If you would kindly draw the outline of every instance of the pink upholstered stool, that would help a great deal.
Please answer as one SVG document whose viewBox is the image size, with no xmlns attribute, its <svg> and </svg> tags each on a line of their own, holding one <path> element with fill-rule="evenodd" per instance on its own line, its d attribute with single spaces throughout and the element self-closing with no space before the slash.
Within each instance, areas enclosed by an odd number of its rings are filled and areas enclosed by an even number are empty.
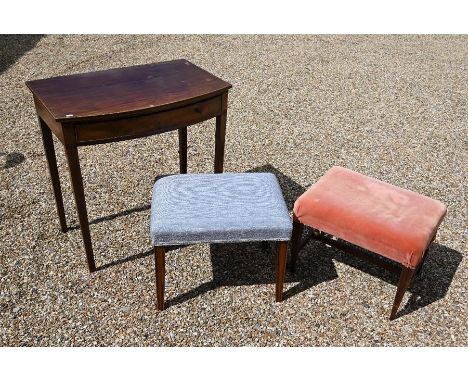
<svg viewBox="0 0 468 382">
<path fill-rule="evenodd" d="M 311 237 L 353 253 L 361 257 L 365 257 L 390 269 L 397 268 L 401 275 L 390 319 L 394 319 L 404 294 L 414 275 L 421 267 L 429 246 L 434 239 L 438 228 L 446 213 L 446 206 L 440 202 L 414 192 L 394 186 L 341 167 L 333 167 L 316 183 L 297 199 L 294 206 L 294 225 L 292 237 L 292 246 L 291 267 L 294 271 L 298 252 Z M 392 266 L 389 262 L 382 262 L 375 258 L 371 258 L 335 239 L 341 239 L 365 249 L 376 253 L 397 263 L 399 267 Z M 300 243 L 303 225 L 311 227 L 313 231 Z"/>
</svg>

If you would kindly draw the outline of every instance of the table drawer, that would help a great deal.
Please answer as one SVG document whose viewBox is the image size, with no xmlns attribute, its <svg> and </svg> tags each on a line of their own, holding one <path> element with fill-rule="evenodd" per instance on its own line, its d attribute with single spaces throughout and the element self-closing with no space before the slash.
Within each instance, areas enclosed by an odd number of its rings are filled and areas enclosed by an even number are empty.
<svg viewBox="0 0 468 382">
<path fill-rule="evenodd" d="M 134 138 L 156 134 L 176 129 L 204 121 L 220 114 L 222 106 L 221 95 L 214 98 L 178 108 L 151 114 L 107 121 L 99 122 L 94 122 L 75 125 L 76 139 L 78 144 L 90 144 Z"/>
</svg>

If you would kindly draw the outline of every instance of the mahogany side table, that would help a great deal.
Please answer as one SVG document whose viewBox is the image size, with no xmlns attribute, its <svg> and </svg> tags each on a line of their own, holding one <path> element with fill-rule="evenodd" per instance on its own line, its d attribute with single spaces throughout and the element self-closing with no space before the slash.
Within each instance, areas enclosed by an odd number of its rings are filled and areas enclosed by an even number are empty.
<svg viewBox="0 0 468 382">
<path fill-rule="evenodd" d="M 186 60 L 176 60 L 165 62 L 29 81 L 25 83 L 32 92 L 40 126 L 62 233 L 67 231 L 62 195 L 52 136 L 52 132 L 64 146 L 69 168 L 74 196 L 89 269 L 91 273 L 96 270 L 78 153 L 78 147 L 137 138 L 177 130 L 179 134 L 179 147 L 180 173 L 187 173 L 187 126 L 216 117 L 214 173 L 223 172 L 228 90 L 233 86 Z"/>
</svg>

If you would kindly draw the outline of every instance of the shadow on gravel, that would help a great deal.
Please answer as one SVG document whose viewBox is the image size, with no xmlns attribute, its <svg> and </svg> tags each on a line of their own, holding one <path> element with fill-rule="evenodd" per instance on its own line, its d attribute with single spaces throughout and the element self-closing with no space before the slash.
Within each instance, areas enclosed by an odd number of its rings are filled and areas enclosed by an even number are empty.
<svg viewBox="0 0 468 382">
<path fill-rule="evenodd" d="M 155 250 L 151 249 L 150 250 L 134 255 L 124 258 L 116 260 L 113 261 L 96 267 L 96 271 L 99 271 L 107 269 L 113 266 L 115 266 L 129 262 L 145 258 L 149 256 L 154 256 L 154 251 Z M 186 245 L 176 245 L 178 246 L 173 246 L 165 248 L 166 252 L 166 254 L 172 251 L 177 249 L 186 247 Z"/>
<path fill-rule="evenodd" d="M 148 251 L 134 255 L 121 259 L 115 260 L 111 262 L 104 264 L 100 266 L 96 266 L 96 271 L 101 271 L 109 268 L 115 266 L 129 262 L 138 260 L 152 255 L 153 254 L 153 250 L 148 250 Z"/>
<path fill-rule="evenodd" d="M 108 215 L 93 219 L 93 220 L 89 221 L 90 225 L 96 224 L 107 221 L 110 221 L 117 218 L 129 215 L 136 212 L 142 212 L 151 209 L 151 204 L 145 204 L 143 205 L 134 207 L 127 210 Z M 166 176 L 173 175 L 171 174 L 158 175 L 153 181 L 152 185 L 158 180 Z M 68 230 L 76 230 L 81 227 L 78 225 L 75 225 L 68 227 Z"/>
<path fill-rule="evenodd" d="M 408 290 L 411 294 L 407 303 L 397 314 L 397 318 L 413 312 L 445 297 L 449 289 L 456 272 L 464 256 L 459 252 L 440 244 L 433 243 L 429 250 L 428 256 L 421 270 L 420 274 L 415 276 Z M 323 243 L 311 240 L 299 254 L 297 268 L 298 269 L 310 262 L 317 256 L 326 254 L 326 256 L 364 272 L 369 274 L 395 286 L 395 293 L 399 279 L 399 275 L 386 270 L 376 265 L 369 263 L 337 249 L 327 246 Z M 384 302 L 388 307 L 389 313 L 393 303 L 393 297 L 388 302 Z M 369 256 L 379 256 L 374 253 L 368 252 Z"/>
<path fill-rule="evenodd" d="M 429 250 L 428 256 L 423 266 L 420 274 L 416 276 L 409 290 L 412 293 L 406 305 L 399 313 L 397 317 L 413 312 L 445 297 L 449 289 L 456 272 L 464 256 L 459 252 L 440 244 L 433 243 Z M 397 285 L 397 280 L 394 280 L 393 284 Z"/>
<path fill-rule="evenodd" d="M 25 158 L 25 156 L 21 153 L 17 152 L 13 152 L 9 153 L 0 152 L 0 156 L 5 156 L 5 162 L 2 168 L 2 169 L 6 169 L 14 167 L 24 162 Z"/>
<path fill-rule="evenodd" d="M 213 274 L 213 280 L 203 284 L 166 302 L 166 306 L 176 305 L 201 295 L 220 286 L 231 286 L 265 284 L 275 284 L 276 244 L 271 242 L 267 250 L 262 250 L 261 243 L 255 243 L 223 244 L 211 244 L 210 249 Z M 332 280 L 338 277 L 333 261 L 335 260 L 358 269 L 395 286 L 395 294 L 399 276 L 377 266 L 354 257 L 348 254 L 319 242 L 311 240 L 302 250 L 299 254 L 295 273 L 286 272 L 286 283 L 297 283 L 284 292 L 284 298 L 286 299 L 324 282 Z M 440 244 L 433 243 L 420 274 L 415 277 L 409 289 L 411 295 L 405 307 L 399 311 L 398 317 L 415 311 L 445 297 L 449 289 L 454 276 L 463 258 L 461 253 Z M 289 211 L 293 206 L 294 202 L 306 189 L 270 165 L 254 168 L 250 172 L 270 172 L 276 175 L 280 183 Z M 95 223 L 149 209 L 150 205 L 146 205 L 94 220 L 90 223 Z M 102 269 L 152 255 L 152 250 L 110 263 L 97 268 Z M 385 303 L 390 309 L 394 299 Z M 168 252 L 176 247 L 168 247 Z M 378 256 L 369 252 L 369 256 Z M 272 299 L 275 291 L 272 287 Z"/>
<path fill-rule="evenodd" d="M 94 220 L 89 221 L 90 226 L 91 225 L 96 224 L 103 222 L 112 220 L 121 217 L 129 215 L 133 213 L 140 212 L 147 210 L 150 210 L 151 206 L 150 204 L 145 204 L 145 205 L 134 207 L 127 210 L 101 217 L 93 219 Z M 68 230 L 75 230 L 80 229 L 80 225 L 73 225 L 68 227 Z"/>
<path fill-rule="evenodd" d="M 18 60 L 20 57 L 33 48 L 34 48 L 37 43 L 44 35 L 0 35 L 0 74 L 2 73 Z"/>
<path fill-rule="evenodd" d="M 262 250 L 262 245 L 259 241 L 254 243 L 222 244 L 211 244 L 210 248 L 213 277 L 212 281 L 202 284 L 196 288 L 166 301 L 167 307 L 179 304 L 222 286 L 233 286 L 267 284 L 272 284 L 271 293 L 271 300 L 274 301 L 274 286 L 276 275 L 276 244 L 271 242 L 266 250 Z M 285 282 L 298 283 L 284 293 L 284 299 L 289 298 L 312 287 L 324 282 L 334 279 L 338 276 L 331 258 L 327 256 L 317 256 L 315 260 L 307 263 L 294 273 L 286 272 Z"/>
</svg>

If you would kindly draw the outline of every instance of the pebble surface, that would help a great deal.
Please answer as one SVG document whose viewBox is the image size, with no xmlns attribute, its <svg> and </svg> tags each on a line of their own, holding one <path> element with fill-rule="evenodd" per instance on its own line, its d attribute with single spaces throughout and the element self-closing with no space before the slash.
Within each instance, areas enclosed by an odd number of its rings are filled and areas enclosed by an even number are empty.
<svg viewBox="0 0 468 382">
<path fill-rule="evenodd" d="M 107 36 L 54 36 L 0 36 L 0 346 L 261 346 L 468 346 L 467 251 L 468 36 L 187 36 L 183 35 Z M 149 220 L 152 183 L 157 175 L 178 172 L 177 132 L 124 142 L 79 148 L 96 263 L 103 268 L 92 275 L 88 271 L 63 148 L 55 141 L 69 233 L 61 234 L 31 93 L 24 84 L 25 80 L 176 59 L 187 59 L 233 84 L 229 99 L 225 162 L 225 172 L 270 171 L 278 175 L 288 205 L 331 166 L 340 165 L 440 200 L 448 205 L 448 212 L 422 272 L 403 299 L 403 315 L 392 323 L 388 320 L 398 277 L 318 243 L 309 243 L 301 253 L 296 274 L 286 273 L 286 301 L 274 303 L 275 247 L 262 252 L 260 244 L 196 245 L 169 250 L 166 259 L 166 311 L 156 312 L 154 264 L 149 237 Z M 188 172 L 212 172 L 214 157 L 214 120 L 189 127 Z"/>
</svg>

